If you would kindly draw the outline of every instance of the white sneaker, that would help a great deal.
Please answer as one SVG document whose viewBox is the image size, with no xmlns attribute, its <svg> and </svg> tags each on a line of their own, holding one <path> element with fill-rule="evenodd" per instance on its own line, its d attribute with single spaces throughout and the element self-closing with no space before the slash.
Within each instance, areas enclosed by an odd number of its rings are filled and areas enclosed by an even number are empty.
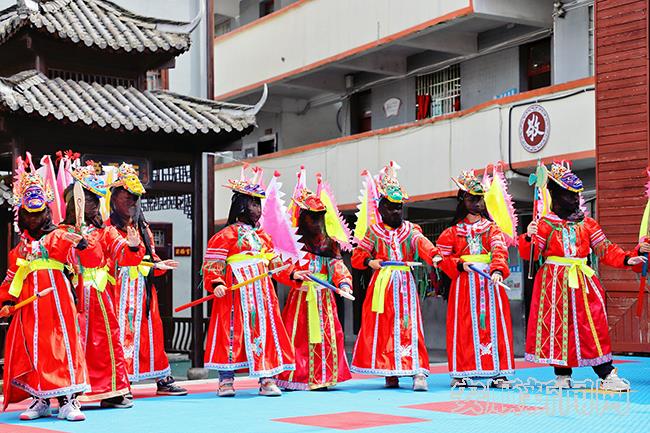
<svg viewBox="0 0 650 433">
<path fill-rule="evenodd" d="M 572 383 L 571 376 L 565 375 L 557 375 L 555 381 L 554 388 L 567 389 L 572 387 Z"/>
<path fill-rule="evenodd" d="M 60 419 L 65 419 L 69 421 L 82 421 L 86 419 L 85 415 L 81 412 L 81 408 L 80 404 L 76 398 L 74 397 L 67 399 L 67 401 L 63 406 L 59 408 L 58 417 Z"/>
<path fill-rule="evenodd" d="M 426 375 L 422 374 L 417 374 L 413 376 L 413 391 L 428 391 L 428 386 L 427 379 Z"/>
<path fill-rule="evenodd" d="M 32 420 L 37 419 L 43 417 L 51 417 L 51 410 L 49 400 L 34 398 L 33 403 L 29 407 L 29 408 L 20 414 L 20 420 Z"/>
<path fill-rule="evenodd" d="M 599 389 L 606 391 L 625 392 L 630 391 L 630 384 L 628 380 L 619 377 L 617 373 L 617 369 L 615 367 L 606 378 L 601 381 L 599 379 L 600 385 Z"/>
<path fill-rule="evenodd" d="M 276 384 L 274 379 L 264 379 L 260 384 L 259 395 L 266 396 L 281 396 L 282 394 L 281 390 Z"/>
</svg>

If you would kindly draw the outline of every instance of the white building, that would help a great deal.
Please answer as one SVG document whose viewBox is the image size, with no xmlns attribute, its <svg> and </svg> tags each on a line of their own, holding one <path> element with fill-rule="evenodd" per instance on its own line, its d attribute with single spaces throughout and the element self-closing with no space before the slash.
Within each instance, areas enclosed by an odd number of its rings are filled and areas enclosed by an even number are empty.
<svg viewBox="0 0 650 433">
<path fill-rule="evenodd" d="M 247 159 L 271 172 L 281 170 L 286 192 L 292 191 L 296 170 L 303 164 L 311 174 L 321 172 L 332 184 L 342 209 L 352 214 L 357 202 L 362 168 L 375 172 L 393 158 L 401 165 L 400 179 L 411 196 L 406 217 L 423 225 L 425 232 L 434 239 L 454 211 L 456 190 L 450 178 L 462 169 L 483 167 L 501 159 L 506 167 L 529 172 L 539 159 L 571 159 L 584 178 L 588 195 L 594 193 L 595 101 L 593 70 L 593 1 L 514 0 L 288 0 L 231 0 L 215 2 L 214 77 L 215 99 L 254 104 L 265 82 L 270 88 L 269 100 L 258 116 L 259 129 L 242 140 L 242 151 L 224 154 L 215 169 L 215 223 L 222 224 L 227 215 L 230 192 L 217 186 L 238 175 L 240 159 Z M 513 318 L 518 347 L 523 343 L 523 286 L 528 286 L 519 258 L 513 255 Z M 430 348 L 445 347 L 439 325 L 444 325 L 444 303 L 437 298 L 423 304 Z M 532 199 L 526 177 L 511 172 L 511 189 L 524 214 Z M 346 335 L 353 333 L 352 308 L 346 308 Z"/>
</svg>

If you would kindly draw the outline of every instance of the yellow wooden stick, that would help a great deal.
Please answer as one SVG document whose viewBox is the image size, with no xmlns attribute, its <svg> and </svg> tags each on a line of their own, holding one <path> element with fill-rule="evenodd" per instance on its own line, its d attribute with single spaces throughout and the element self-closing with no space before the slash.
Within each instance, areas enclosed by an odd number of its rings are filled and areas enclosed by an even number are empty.
<svg viewBox="0 0 650 433">
<path fill-rule="evenodd" d="M 37 294 L 33 295 L 26 299 L 13 306 L 12 311 L 12 312 L 21 308 L 33 302 L 37 299 L 46 295 L 53 291 L 54 290 L 53 286 L 48 288 L 41 291 Z"/>
</svg>

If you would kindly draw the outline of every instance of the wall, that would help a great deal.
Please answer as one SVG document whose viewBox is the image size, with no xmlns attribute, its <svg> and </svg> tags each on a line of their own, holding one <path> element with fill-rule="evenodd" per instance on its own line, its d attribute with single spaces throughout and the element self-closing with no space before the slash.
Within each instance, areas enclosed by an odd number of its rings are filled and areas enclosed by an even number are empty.
<svg viewBox="0 0 650 433">
<path fill-rule="evenodd" d="M 204 16 L 202 20 L 191 36 L 192 41 L 190 50 L 177 58 L 175 68 L 170 70 L 170 90 L 181 94 L 198 97 L 207 97 L 207 81 L 206 36 L 206 21 Z M 200 10 L 200 3 L 205 0 L 150 0 L 146 1 L 138 0 L 112 0 L 119 5 L 138 14 L 148 16 L 179 21 L 191 21 Z"/>
<path fill-rule="evenodd" d="M 280 131 L 281 141 L 280 149 L 285 149 L 304 145 L 329 139 L 338 137 L 342 135 L 337 126 L 337 117 L 341 103 L 335 103 L 309 109 L 305 114 L 297 114 L 294 112 L 286 112 L 281 115 L 281 127 Z"/>
<path fill-rule="evenodd" d="M 424 124 L 413 124 L 409 127 L 382 134 L 366 134 L 359 137 L 351 137 L 332 145 L 311 147 L 305 151 L 266 158 L 252 163 L 265 168 L 268 177 L 276 168 L 282 172 L 286 192 L 293 190 L 294 174 L 301 165 L 305 165 L 309 173 L 321 172 L 330 179 L 339 204 L 352 205 L 356 203 L 360 186 L 360 172 L 365 168 L 375 173 L 392 158 L 404 168 L 398 175 L 412 197 L 456 190 L 450 178 L 462 169 L 483 167 L 490 162 L 508 159 L 508 119 L 510 105 L 489 105 L 479 111 L 450 119 L 440 119 Z M 594 128 L 594 110 L 595 96 L 593 90 L 558 100 L 541 103 L 548 112 L 551 119 L 552 131 L 547 146 L 536 154 L 529 153 L 520 145 L 517 133 L 519 120 L 527 105 L 512 108 L 512 158 L 513 162 L 530 160 L 575 152 L 593 151 L 595 147 Z M 230 192 L 222 188 L 215 188 L 216 220 L 225 219 L 227 212 L 226 204 L 230 202 Z M 223 185 L 227 179 L 239 176 L 240 166 L 215 167 L 215 185 Z M 567 94 L 577 90 L 567 89 L 558 94 Z M 594 88 L 590 83 L 585 88 Z M 531 101 L 541 97 L 536 95 Z"/>
<path fill-rule="evenodd" d="M 181 210 L 163 210 L 161 211 L 146 212 L 146 217 L 149 222 L 173 223 L 173 246 L 192 246 L 192 228 L 189 220 Z M 177 270 L 172 271 L 173 289 L 173 308 L 191 301 L 191 257 L 171 257 L 179 262 L 179 266 Z M 179 313 L 173 313 L 177 317 L 190 317 L 191 310 L 189 309 Z"/>
<path fill-rule="evenodd" d="M 517 94 L 520 88 L 519 65 L 519 47 L 511 48 L 465 61 L 460 65 L 461 79 L 461 109 L 465 109 L 493 99 L 497 96 L 511 89 L 516 89 Z"/>
<path fill-rule="evenodd" d="M 568 11 L 564 18 L 557 18 L 554 23 L 553 52 L 552 64 L 553 78 L 553 83 L 557 84 L 589 76 L 589 43 L 588 28 L 589 24 L 588 7 L 586 6 Z"/>
<path fill-rule="evenodd" d="M 373 129 L 378 129 L 404 123 L 410 122 L 415 120 L 415 107 L 416 103 L 415 78 L 413 77 L 372 88 L 371 94 L 372 104 L 372 125 Z M 397 116 L 386 117 L 384 109 L 384 102 L 390 98 L 397 98 L 401 100 L 401 105 Z"/>
<path fill-rule="evenodd" d="M 230 33 L 215 39 L 215 95 L 222 95 L 252 84 L 266 81 L 271 78 L 329 58 L 397 33 L 426 22 L 460 10 L 464 13 L 469 13 L 470 0 L 447 0 L 443 2 L 432 2 L 428 0 L 411 0 L 407 2 L 366 0 L 311 0 L 252 26 L 243 31 Z"/>
</svg>

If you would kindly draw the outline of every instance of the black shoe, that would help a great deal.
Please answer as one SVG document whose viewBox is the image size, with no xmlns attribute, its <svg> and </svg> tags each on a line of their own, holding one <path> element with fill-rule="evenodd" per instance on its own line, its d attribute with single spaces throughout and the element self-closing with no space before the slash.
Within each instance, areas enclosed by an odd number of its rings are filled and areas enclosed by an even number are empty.
<svg viewBox="0 0 650 433">
<path fill-rule="evenodd" d="M 132 399 L 130 399 L 123 395 L 105 399 L 100 402 L 100 406 L 103 408 L 118 408 L 122 409 L 129 408 L 133 407 L 133 403 Z"/>
<path fill-rule="evenodd" d="M 156 395 L 182 396 L 187 395 L 188 391 L 185 389 L 174 384 L 174 378 L 170 376 L 165 378 L 157 381 L 157 390 Z"/>
</svg>

